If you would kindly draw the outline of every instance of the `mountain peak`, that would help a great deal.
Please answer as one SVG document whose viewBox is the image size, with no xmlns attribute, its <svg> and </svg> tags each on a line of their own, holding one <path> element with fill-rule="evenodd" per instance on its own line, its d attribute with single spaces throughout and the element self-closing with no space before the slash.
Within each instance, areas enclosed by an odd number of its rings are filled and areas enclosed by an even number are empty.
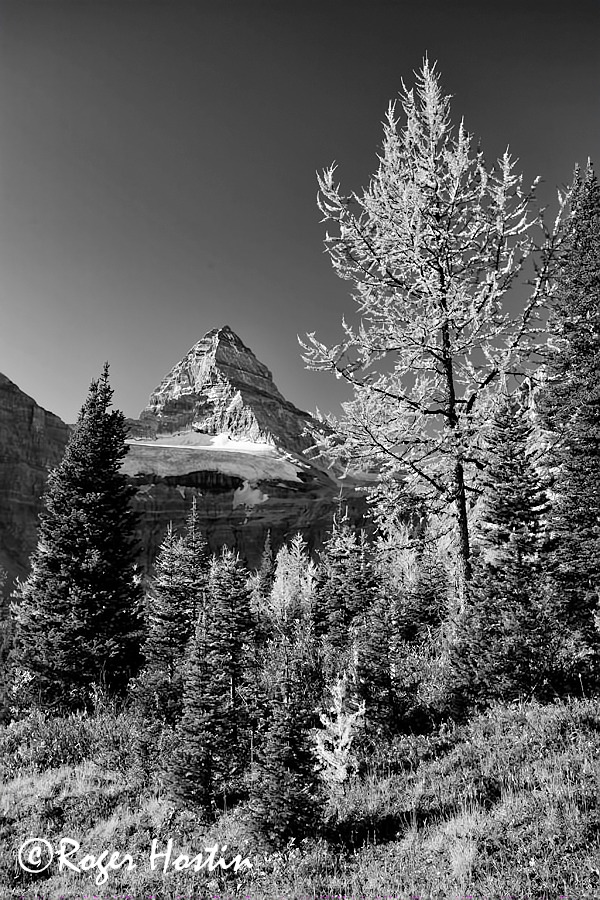
<svg viewBox="0 0 600 900">
<path fill-rule="evenodd" d="M 316 421 L 284 398 L 275 385 L 270 371 L 241 340 L 228 325 L 209 330 L 169 372 L 151 395 L 147 407 L 141 412 L 139 427 L 133 423 L 132 436 L 155 436 L 190 431 L 212 434 L 226 434 L 234 438 L 271 441 L 286 449 L 302 452 L 314 443 L 314 438 L 303 434 L 306 428 L 313 433 L 318 427 Z"/>
</svg>

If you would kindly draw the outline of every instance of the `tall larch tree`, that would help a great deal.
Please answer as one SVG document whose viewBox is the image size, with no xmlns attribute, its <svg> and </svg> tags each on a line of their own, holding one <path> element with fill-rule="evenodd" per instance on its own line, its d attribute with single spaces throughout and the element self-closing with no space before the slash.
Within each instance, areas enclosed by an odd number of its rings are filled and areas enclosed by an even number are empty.
<svg viewBox="0 0 600 900">
<path fill-rule="evenodd" d="M 353 283 L 359 323 L 343 322 L 343 342 L 328 347 L 311 334 L 302 344 L 308 368 L 331 371 L 351 384 L 355 398 L 344 405 L 344 416 L 338 426 L 346 440 L 336 451 L 353 465 L 374 464 L 382 474 L 382 490 L 387 492 L 413 490 L 425 498 L 430 509 L 450 509 L 454 524 L 457 591 L 462 598 L 471 567 L 470 516 L 471 488 L 484 461 L 478 455 L 476 436 L 503 374 L 527 369 L 527 359 L 547 291 L 557 240 L 539 229 L 541 218 L 533 203 L 533 189 L 525 193 L 508 149 L 495 167 L 488 170 L 481 149 L 475 149 L 462 121 L 456 129 L 451 124 L 449 98 L 443 95 L 435 68 L 426 59 L 417 77 L 416 91 L 404 88 L 400 99 L 405 118 L 402 126 L 393 102 L 388 108 L 378 169 L 362 193 L 344 193 L 335 180 L 335 165 L 319 176 L 319 205 L 325 221 L 334 227 L 324 241 L 336 274 Z M 538 254 L 535 284 L 524 302 L 511 291 L 528 258 L 532 256 L 536 234 L 544 251 Z"/>
<path fill-rule="evenodd" d="M 600 634 L 593 624 L 600 597 L 600 187 L 590 162 L 584 174 L 577 170 L 571 192 L 571 213 L 565 250 L 557 283 L 558 287 L 549 324 L 550 338 L 540 402 L 544 423 L 551 436 L 550 460 L 555 474 L 551 526 L 555 544 L 549 576 L 549 593 L 554 602 L 559 604 L 564 625 L 578 635 L 577 653 L 579 660 L 572 673 L 573 689 L 581 688 L 580 677 L 584 679 L 584 690 L 600 683 Z"/>
<path fill-rule="evenodd" d="M 38 546 L 32 557 L 30 575 L 17 591 L 14 659 L 25 680 L 29 679 L 28 694 L 32 700 L 74 708 L 88 704 L 92 685 L 97 685 L 113 694 L 122 694 L 139 665 L 142 628 L 141 589 L 136 572 L 135 514 L 130 503 L 135 490 L 119 470 L 127 451 L 125 418 L 120 411 L 110 410 L 113 395 L 106 364 L 100 379 L 93 381 L 60 465 L 50 474 L 40 521 Z"/>
</svg>

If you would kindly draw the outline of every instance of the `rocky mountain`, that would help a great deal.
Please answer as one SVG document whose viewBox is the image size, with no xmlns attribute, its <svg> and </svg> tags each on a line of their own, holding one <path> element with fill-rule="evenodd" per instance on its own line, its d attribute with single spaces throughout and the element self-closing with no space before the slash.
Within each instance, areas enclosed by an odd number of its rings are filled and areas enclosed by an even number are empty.
<svg viewBox="0 0 600 900">
<path fill-rule="evenodd" d="M 361 524 L 366 512 L 365 498 L 357 489 L 356 479 L 338 477 L 315 459 L 310 449 L 324 426 L 285 399 L 275 385 L 270 372 L 228 327 L 210 330 L 162 380 L 137 420 L 130 420 L 129 452 L 122 467 L 138 490 L 134 502 L 139 514 L 140 562 L 149 571 L 169 523 L 182 525 L 196 496 L 202 527 L 214 552 L 224 544 L 235 547 L 250 566 L 258 564 L 268 531 L 275 549 L 300 530 L 312 548 L 319 546 L 331 526 L 332 517 L 341 502 L 353 521 Z M 26 574 L 29 556 L 36 545 L 37 520 L 49 470 L 61 460 L 70 430 L 58 417 L 40 407 L 7 378 L 0 375 L 0 562 L 12 576 Z"/>
<path fill-rule="evenodd" d="M 149 567 L 169 522 L 182 523 L 196 495 L 203 529 L 213 550 L 225 544 L 235 547 L 251 566 L 258 564 L 268 531 L 274 548 L 300 531 L 312 547 L 318 546 L 325 537 L 340 500 L 353 520 L 362 523 L 366 510 L 364 498 L 352 480 L 339 478 L 316 462 L 309 450 L 325 426 L 286 400 L 275 385 L 270 371 L 228 326 L 209 331 L 165 377 L 136 421 L 130 420 L 130 451 L 122 467 L 138 488 L 136 504 L 143 518 L 143 561 Z"/>
<path fill-rule="evenodd" d="M 271 441 L 289 450 L 304 453 L 314 442 L 313 434 L 321 427 L 309 414 L 298 409 L 283 397 L 275 385 L 270 371 L 227 325 L 206 333 L 173 368 L 152 393 L 147 407 L 141 412 L 139 423 L 131 422 L 133 437 L 157 437 L 180 432 L 192 431 L 211 435 L 226 434 L 254 441 Z"/>
<path fill-rule="evenodd" d="M 11 581 L 16 576 L 22 577 L 27 571 L 29 555 L 37 543 L 37 522 L 49 470 L 60 462 L 69 436 L 69 428 L 59 417 L 41 407 L 0 372 L 0 563 L 7 571 Z"/>
</svg>

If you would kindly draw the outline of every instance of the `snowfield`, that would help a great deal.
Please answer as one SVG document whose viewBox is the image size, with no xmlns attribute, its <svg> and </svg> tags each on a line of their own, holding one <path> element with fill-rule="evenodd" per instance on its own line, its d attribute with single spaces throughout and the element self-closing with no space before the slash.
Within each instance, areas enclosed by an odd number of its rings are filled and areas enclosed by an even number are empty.
<svg viewBox="0 0 600 900">
<path fill-rule="evenodd" d="M 233 440 L 226 434 L 210 435 L 192 432 L 161 436 L 155 440 L 134 439 L 128 441 L 129 452 L 123 463 L 122 471 L 131 476 L 153 473 L 161 477 L 187 474 L 194 471 L 218 471 L 224 474 L 240 477 L 252 487 L 262 480 L 274 481 L 301 482 L 298 473 L 311 468 L 292 454 L 281 451 L 272 444 L 241 440 Z"/>
</svg>

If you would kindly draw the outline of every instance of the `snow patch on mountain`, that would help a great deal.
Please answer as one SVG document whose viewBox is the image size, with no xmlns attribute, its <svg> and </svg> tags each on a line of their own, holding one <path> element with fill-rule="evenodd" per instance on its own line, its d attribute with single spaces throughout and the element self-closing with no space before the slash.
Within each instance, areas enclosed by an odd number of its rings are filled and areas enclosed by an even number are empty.
<svg viewBox="0 0 600 900">
<path fill-rule="evenodd" d="M 245 481 L 243 487 L 235 490 L 233 495 L 232 508 L 234 509 L 240 506 L 253 507 L 259 505 L 268 501 L 269 496 L 256 487 L 252 487 L 248 481 Z"/>
<path fill-rule="evenodd" d="M 227 434 L 209 435 L 196 432 L 187 432 L 161 436 L 154 440 L 134 439 L 128 441 L 129 451 L 121 469 L 128 475 L 135 476 L 152 472 L 159 476 L 169 476 L 197 471 L 216 471 L 241 478 L 252 486 L 261 481 L 301 482 L 297 474 L 309 467 L 291 454 L 282 452 L 269 443 L 244 440 L 232 440 Z M 253 495 L 252 505 L 264 501 Z"/>
</svg>

